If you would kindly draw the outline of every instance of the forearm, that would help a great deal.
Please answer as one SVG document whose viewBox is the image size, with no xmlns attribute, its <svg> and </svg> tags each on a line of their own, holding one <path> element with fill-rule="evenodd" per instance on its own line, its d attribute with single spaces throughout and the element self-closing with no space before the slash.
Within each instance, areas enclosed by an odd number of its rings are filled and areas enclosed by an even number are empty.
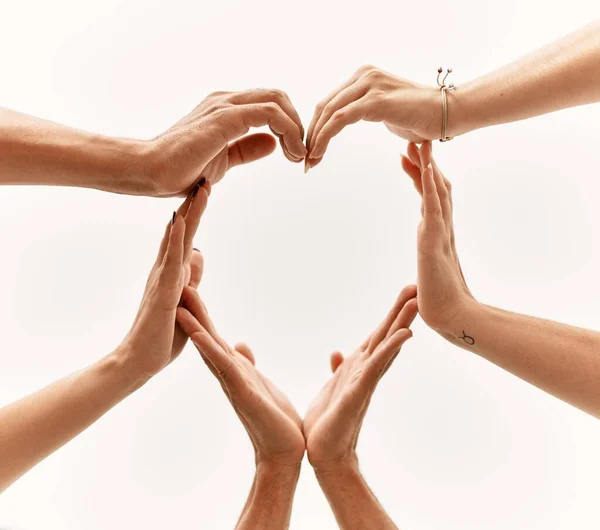
<svg viewBox="0 0 600 530">
<path fill-rule="evenodd" d="M 545 391 L 595 416 L 600 418 L 600 333 L 550 321 L 508 312 L 473 302 L 457 317 L 447 336 L 453 343 L 476 353 L 499 366 Z"/>
<path fill-rule="evenodd" d="M 144 176 L 143 160 L 145 156 L 145 142 L 102 136 L 74 129 L 5 109 L 0 109 L 0 184 L 37 185 L 54 185 L 93 188 L 112 192 L 134 194 L 151 194 L 151 180 Z"/>
<path fill-rule="evenodd" d="M 65 444 L 92 424 L 123 399 L 144 383 L 128 368 L 126 359 L 118 353 L 113 353 L 95 364 L 81 371 L 55 383 L 27 397 L 0 409 L 0 492 L 4 490 L 38 463 Z"/>
<path fill-rule="evenodd" d="M 289 528 L 295 491 L 300 472 L 300 466 L 286 466 L 258 463 L 253 485 L 244 509 L 236 526 L 236 530 L 280 530 Z"/>
<path fill-rule="evenodd" d="M 325 471 L 315 471 L 319 483 L 333 511 L 339 526 L 343 530 L 397 530 L 397 526 L 392 521 L 368 486 L 361 474 L 357 465 L 344 465 L 337 468 L 332 468 Z"/>
<path fill-rule="evenodd" d="M 545 47 L 491 73 L 464 84 L 456 91 L 449 91 L 449 133 L 454 136 L 487 126 L 520 120 L 566 108 L 600 101 L 600 20 L 589 25 Z"/>
</svg>

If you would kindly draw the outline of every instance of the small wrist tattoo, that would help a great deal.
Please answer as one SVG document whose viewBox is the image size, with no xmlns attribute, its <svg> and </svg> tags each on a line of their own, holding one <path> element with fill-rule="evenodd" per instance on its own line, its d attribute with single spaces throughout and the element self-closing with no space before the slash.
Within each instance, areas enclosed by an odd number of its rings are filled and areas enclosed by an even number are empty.
<svg viewBox="0 0 600 530">
<path fill-rule="evenodd" d="M 474 338 L 468 335 L 467 336 L 464 330 L 463 331 L 462 330 L 463 336 L 459 337 L 459 339 L 463 340 L 465 343 L 471 346 L 475 344 L 475 342 Z"/>
</svg>

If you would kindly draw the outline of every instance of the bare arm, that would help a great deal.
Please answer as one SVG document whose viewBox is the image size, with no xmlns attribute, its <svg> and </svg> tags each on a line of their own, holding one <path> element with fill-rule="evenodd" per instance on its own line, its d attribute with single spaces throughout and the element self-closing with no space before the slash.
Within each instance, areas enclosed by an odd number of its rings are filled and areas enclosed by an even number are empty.
<svg viewBox="0 0 600 530">
<path fill-rule="evenodd" d="M 198 252 L 192 252 L 192 238 L 205 207 L 210 187 L 206 183 L 206 188 L 184 202 L 173 222 L 169 223 L 156 263 L 151 272 L 141 306 L 131 330 L 125 340 L 113 353 L 86 369 L 51 385 L 21 400 L 0 409 L 0 493 L 38 463 L 90 426 L 113 407 L 136 390 L 166 366 L 181 352 L 186 341 L 186 335 L 175 326 L 177 306 L 186 278 L 191 289 L 199 284 L 203 260 Z"/>
<path fill-rule="evenodd" d="M 257 465 L 254 481 L 244 509 L 236 526 L 237 530 L 271 529 L 280 530 L 289 528 L 295 491 L 300 472 L 300 466 L 279 466 L 266 463 Z"/>
<path fill-rule="evenodd" d="M 398 528 L 388 515 L 368 486 L 357 465 L 353 466 L 342 466 L 323 472 L 315 471 L 318 481 L 333 511 L 339 526 L 342 529 L 381 530 L 394 530 Z"/>
<path fill-rule="evenodd" d="M 448 92 L 448 135 L 455 136 L 483 127 L 520 120 L 566 108 L 600 101 L 600 20 L 491 73 L 466 83 L 457 82 L 459 90 Z M 422 142 L 441 138 L 442 105 L 439 87 L 425 86 L 396 76 L 372 66 L 363 66 L 349 79 L 318 104 L 308 130 L 306 169 L 316 166 L 322 159 L 331 140 L 347 126 L 362 120 L 384 123 L 394 134 L 413 142 Z"/>
<path fill-rule="evenodd" d="M 458 135 L 480 128 L 524 119 L 571 107 L 588 104 L 600 101 L 600 24 L 599 20 L 502 68 L 462 85 L 459 90 L 449 92 L 451 113 L 449 126 L 451 135 Z"/>
<path fill-rule="evenodd" d="M 86 369 L 47 387 L 0 410 L 0 492 L 7 488 L 20 477 L 41 461 L 91 425 L 122 400 L 143 384 L 141 378 L 122 356 L 120 352 L 116 352 Z"/>
<path fill-rule="evenodd" d="M 416 286 L 407 286 L 399 295 L 393 307 L 381 324 L 363 343 L 358 349 L 346 358 L 339 352 L 334 352 L 331 357 L 332 376 L 315 399 L 306 414 L 304 424 L 308 457 L 323 491 L 342 530 L 393 530 L 397 528 L 368 486 L 360 472 L 356 450 L 360 430 L 370 402 L 377 385 L 401 350 L 402 345 L 413 335 L 409 328 L 417 313 Z"/>
<path fill-rule="evenodd" d="M 0 109 L 0 184 L 51 185 L 85 187 L 94 188 L 112 192 L 150 194 L 151 182 L 143 174 L 142 160 L 144 152 L 144 143 L 131 140 L 112 138 L 96 135 L 5 109 Z"/>
<path fill-rule="evenodd" d="M 419 228 L 418 241 L 418 297 L 419 311 L 425 322 L 452 343 L 475 353 L 547 392 L 595 416 L 600 418 L 600 333 L 528 316 L 511 313 L 484 305 L 475 300 L 466 284 L 455 247 L 450 183 L 444 177 L 431 156 L 431 144 L 425 143 L 419 151 L 413 143 L 409 147 L 410 159 L 403 159 L 403 167 L 411 177 L 423 198 L 423 218 Z"/>
<path fill-rule="evenodd" d="M 302 432 L 302 421 L 295 409 L 283 393 L 261 372 L 257 369 L 254 355 L 246 344 L 238 344 L 232 347 L 219 335 L 197 291 L 186 286 L 183 292 L 182 305 L 178 310 L 178 323 L 195 345 L 207 366 L 219 381 L 223 390 L 245 428 L 254 447 L 256 468 L 254 480 L 249 496 L 236 528 L 242 530 L 280 530 L 289 528 L 295 491 L 305 450 L 305 443 Z"/>
<path fill-rule="evenodd" d="M 465 306 L 464 311 L 443 331 L 453 338 L 452 342 L 481 356 L 530 383 L 576 407 L 600 418 L 600 333 L 538 318 L 508 312 L 475 302 Z M 461 339 L 464 331 L 470 338 Z"/>
<path fill-rule="evenodd" d="M 0 184 L 29 184 L 85 187 L 126 194 L 160 196 L 183 196 L 190 192 L 197 181 L 204 177 L 212 184 L 218 182 L 231 167 L 259 159 L 272 153 L 276 144 L 271 134 L 247 134 L 250 128 L 268 125 L 280 140 L 285 156 L 293 162 L 300 162 L 306 153 L 303 143 L 303 128 L 299 117 L 287 95 L 273 88 L 231 93 L 216 93 L 209 96 L 188 115 L 154 139 L 146 141 L 120 138 L 112 138 L 75 129 L 5 109 L 0 109 Z"/>
</svg>

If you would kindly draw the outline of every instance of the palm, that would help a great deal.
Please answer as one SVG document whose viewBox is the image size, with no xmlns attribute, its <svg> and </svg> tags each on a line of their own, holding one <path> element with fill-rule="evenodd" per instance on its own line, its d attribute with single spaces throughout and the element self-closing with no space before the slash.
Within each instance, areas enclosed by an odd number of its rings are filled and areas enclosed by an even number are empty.
<svg viewBox="0 0 600 530">
<path fill-rule="evenodd" d="M 322 390 L 307 412 L 304 422 L 304 430 L 309 458 L 313 463 L 325 460 L 338 460 L 348 456 L 347 449 L 355 450 L 358 435 L 357 422 L 354 418 L 355 414 L 349 416 L 348 413 L 356 402 L 359 381 L 365 364 L 371 359 L 364 355 L 365 350 L 361 348 L 347 358 L 335 372 L 332 378 Z M 331 437 L 335 432 L 335 438 Z"/>
<path fill-rule="evenodd" d="M 239 344 L 233 352 L 236 363 L 247 383 L 244 393 L 238 403 L 240 414 L 247 425 L 249 434 L 257 450 L 270 455 L 277 455 L 277 459 L 283 462 L 297 462 L 298 456 L 304 454 L 305 444 L 302 432 L 302 420 L 293 406 L 284 394 L 253 365 L 253 359 L 238 351 L 248 347 Z"/>
</svg>

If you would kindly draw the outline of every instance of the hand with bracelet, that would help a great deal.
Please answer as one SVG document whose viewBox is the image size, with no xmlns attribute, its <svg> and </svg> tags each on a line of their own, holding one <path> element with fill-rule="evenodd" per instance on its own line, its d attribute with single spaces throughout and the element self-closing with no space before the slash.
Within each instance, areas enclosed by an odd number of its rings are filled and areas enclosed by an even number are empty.
<svg viewBox="0 0 600 530">
<path fill-rule="evenodd" d="M 372 66 L 362 67 L 348 80 L 318 104 L 308 130 L 306 169 L 316 166 L 324 156 L 330 141 L 347 126 L 362 120 L 384 123 L 393 133 L 410 141 L 420 143 L 424 141 L 457 136 L 483 127 L 525 119 L 566 108 L 600 101 L 600 20 L 589 25 L 509 65 L 469 82 L 460 84 L 458 90 L 449 90 L 446 94 L 448 100 L 446 133 L 444 135 L 441 87 L 421 85 L 398 77 Z"/>
<path fill-rule="evenodd" d="M 408 157 L 403 157 L 402 165 L 422 197 L 422 218 L 418 231 L 417 255 L 418 261 L 418 303 L 420 315 L 429 326 L 450 342 L 462 348 L 475 353 L 526 381 L 586 412 L 600 418 L 600 333 L 546 320 L 508 312 L 485 305 L 476 300 L 467 286 L 458 257 L 454 233 L 451 183 L 444 177 L 433 158 L 431 143 L 426 141 L 419 149 L 415 144 L 409 144 Z"/>
<path fill-rule="evenodd" d="M 154 265 L 149 276 L 138 313 L 127 336 L 117 348 L 94 364 L 31 395 L 0 409 L 0 493 L 34 466 L 86 429 L 121 401 L 137 390 L 168 365 L 179 355 L 186 343 L 187 336 L 176 324 L 176 312 L 184 285 L 193 290 L 199 285 L 203 267 L 202 255 L 192 248 L 193 238 L 205 209 L 210 191 L 210 184 L 205 182 L 196 187 L 169 221 Z"/>
</svg>

